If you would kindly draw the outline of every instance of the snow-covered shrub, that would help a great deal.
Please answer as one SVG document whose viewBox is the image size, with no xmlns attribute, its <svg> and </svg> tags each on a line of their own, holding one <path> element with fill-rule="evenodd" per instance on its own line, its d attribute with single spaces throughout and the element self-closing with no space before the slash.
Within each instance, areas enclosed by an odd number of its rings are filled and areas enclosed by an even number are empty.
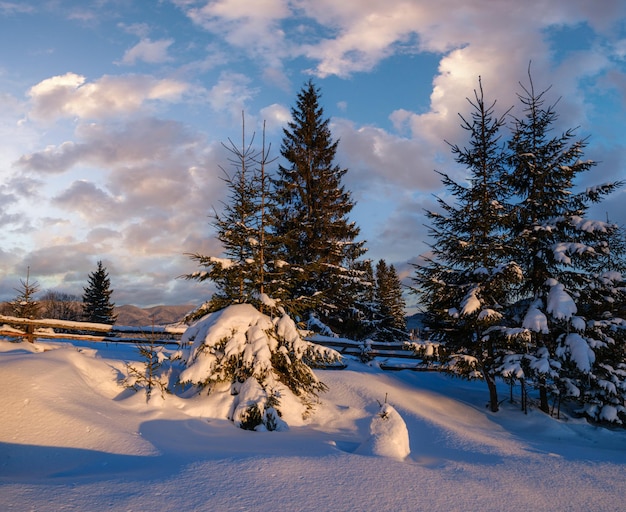
<svg viewBox="0 0 626 512">
<path fill-rule="evenodd" d="M 394 407 L 387 403 L 383 403 L 378 412 L 372 419 L 370 425 L 370 435 L 366 441 L 357 449 L 357 453 L 364 455 L 372 455 L 402 459 L 406 458 L 410 453 L 410 446 L 408 430 L 404 421 Z"/>
<path fill-rule="evenodd" d="M 332 363 L 342 359 L 339 353 L 303 339 L 293 320 L 286 314 L 272 319 L 249 304 L 237 304 L 207 315 L 189 327 L 182 337 L 182 344 L 190 343 L 190 349 L 183 356 L 184 368 L 179 377 L 181 383 L 194 385 L 211 393 L 219 383 L 229 383 L 233 401 L 228 418 L 245 428 L 280 430 L 286 427 L 286 422 L 281 419 L 286 408 L 298 403 L 303 417 L 311 410 L 318 393 L 327 390 L 325 386 L 317 377 L 310 367 Z"/>
</svg>

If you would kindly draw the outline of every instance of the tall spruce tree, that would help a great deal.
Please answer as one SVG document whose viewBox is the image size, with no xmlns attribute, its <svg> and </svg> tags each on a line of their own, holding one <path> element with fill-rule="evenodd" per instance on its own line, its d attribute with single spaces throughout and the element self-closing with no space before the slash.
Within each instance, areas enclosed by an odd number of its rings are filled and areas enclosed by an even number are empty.
<svg viewBox="0 0 626 512">
<path fill-rule="evenodd" d="M 341 183 L 346 171 L 334 163 L 338 142 L 332 140 L 329 124 L 319 103 L 320 91 L 310 80 L 298 94 L 296 105 L 292 110 L 292 120 L 284 131 L 281 151 L 285 164 L 279 166 L 274 182 L 273 207 L 273 226 L 275 234 L 280 241 L 281 268 L 276 280 L 275 295 L 281 298 L 290 311 L 304 319 L 311 314 L 318 316 L 320 320 L 343 334 L 342 317 L 352 312 L 354 304 L 354 294 L 345 294 L 345 288 L 349 283 L 353 288 L 365 276 L 354 263 L 365 252 L 364 242 L 356 241 L 360 229 L 347 218 L 354 205 L 349 193 Z"/>
<path fill-rule="evenodd" d="M 519 267 L 509 256 L 506 227 L 509 223 L 509 193 L 505 184 L 506 166 L 506 155 L 500 139 L 500 131 L 505 122 L 505 114 L 497 118 L 495 114 L 495 103 L 485 103 L 482 84 L 479 80 L 479 89 L 474 91 L 474 99 L 467 99 L 473 109 L 470 120 L 461 116 L 461 126 L 469 133 L 469 148 L 450 144 L 455 160 L 467 169 L 467 184 L 458 183 L 446 174 L 441 173 L 443 183 L 455 200 L 453 205 L 438 197 L 441 213 L 428 210 L 427 215 L 431 222 L 432 256 L 424 265 L 416 265 L 416 290 L 427 310 L 427 324 L 436 331 L 435 339 L 443 344 L 440 351 L 446 359 L 446 369 L 466 378 L 482 378 L 487 384 L 490 395 L 490 409 L 495 412 L 499 408 L 496 381 L 501 357 L 507 353 L 514 338 L 510 337 L 503 311 L 514 283 L 520 279 Z"/>
<path fill-rule="evenodd" d="M 266 272 L 272 269 L 273 260 L 268 255 L 271 237 L 268 232 L 267 211 L 269 180 L 266 167 L 271 161 L 269 157 L 270 147 L 265 147 L 265 130 L 263 130 L 263 141 L 261 149 L 254 148 L 254 135 L 247 141 L 245 129 L 245 119 L 242 114 L 242 138 L 240 146 L 229 139 L 229 144 L 224 146 L 231 154 L 229 160 L 233 169 L 231 173 L 222 168 L 229 195 L 223 206 L 222 212 L 214 214 L 214 225 L 223 248 L 223 257 L 209 256 L 196 253 L 189 256 L 204 269 L 185 276 L 187 279 L 210 280 L 216 284 L 217 290 L 210 300 L 194 313 L 195 318 L 208 312 L 216 311 L 232 304 L 249 303 L 261 308 L 260 294 L 266 293 L 266 280 L 272 277 Z"/>
<path fill-rule="evenodd" d="M 522 269 L 524 278 L 519 287 L 516 311 L 520 326 L 528 334 L 528 344 L 518 362 L 524 376 L 539 389 L 540 409 L 550 413 L 549 396 L 551 392 L 559 401 L 564 397 L 575 397 L 587 402 L 585 395 L 590 393 L 598 406 L 599 395 L 589 387 L 602 388 L 606 383 L 606 365 L 623 366 L 623 358 L 610 361 L 605 358 L 616 352 L 623 355 L 623 329 L 614 330 L 615 324 L 597 316 L 604 306 L 589 308 L 591 302 L 598 301 L 606 307 L 607 293 L 591 293 L 604 287 L 602 278 L 588 270 L 593 261 L 606 251 L 607 238 L 617 228 L 610 223 L 585 219 L 589 205 L 600 200 L 621 185 L 615 183 L 589 188 L 581 193 L 573 193 L 574 180 L 579 174 L 590 170 L 596 163 L 583 157 L 586 140 L 576 140 L 574 130 L 568 130 L 560 135 L 551 136 L 550 131 L 558 118 L 553 105 L 545 106 L 546 91 L 536 93 L 531 76 L 529 86 L 523 86 L 519 97 L 525 116 L 515 119 L 514 132 L 509 144 L 511 169 L 510 186 L 517 201 L 511 232 L 515 240 L 515 257 Z M 611 372 L 616 391 L 611 398 L 623 399 L 626 386 L 620 370 Z M 614 279 L 604 280 L 605 286 L 615 288 Z M 602 416 L 601 405 L 597 417 Z M 604 402 L 610 409 L 613 405 Z"/>
<path fill-rule="evenodd" d="M 385 341 L 406 341 L 409 337 L 406 328 L 405 309 L 406 303 L 403 296 L 402 285 L 394 265 L 388 265 L 384 259 L 380 259 L 376 266 L 375 287 L 375 297 L 377 314 L 376 331 L 373 337 L 378 340 Z"/>
<path fill-rule="evenodd" d="M 111 283 L 106 269 L 103 265 L 102 261 L 98 261 L 96 270 L 88 275 L 88 286 L 84 288 L 83 301 L 83 319 L 88 322 L 108 324 L 114 324 L 118 316 L 114 312 L 115 304 L 111 302 L 111 298 L 113 291 L 110 287 Z"/>
</svg>

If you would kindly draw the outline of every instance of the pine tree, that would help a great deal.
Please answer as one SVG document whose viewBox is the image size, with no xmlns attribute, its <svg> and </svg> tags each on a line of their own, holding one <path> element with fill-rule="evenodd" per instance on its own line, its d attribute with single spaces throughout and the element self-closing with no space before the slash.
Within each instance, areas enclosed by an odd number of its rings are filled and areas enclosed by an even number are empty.
<svg viewBox="0 0 626 512">
<path fill-rule="evenodd" d="M 96 270 L 89 274 L 88 286 L 84 288 L 83 301 L 83 319 L 88 322 L 108 324 L 114 324 L 116 320 L 117 316 L 114 312 L 114 308 L 115 304 L 111 302 L 111 296 L 113 292 L 110 288 L 110 280 L 107 272 L 101 261 L 98 261 Z"/>
<path fill-rule="evenodd" d="M 334 163 L 338 142 L 332 140 L 329 124 L 319 103 L 320 91 L 310 80 L 298 94 L 296 106 L 292 110 L 292 120 L 284 131 L 281 153 L 287 164 L 279 166 L 274 185 L 273 204 L 273 228 L 280 242 L 280 256 L 282 263 L 275 292 L 283 301 L 290 311 L 304 318 L 313 313 L 337 330 L 342 331 L 341 317 L 352 310 L 355 302 L 341 293 L 346 284 L 353 283 L 361 277 L 354 263 L 365 251 L 363 242 L 356 241 L 360 229 L 347 218 L 354 205 L 349 193 L 340 182 L 348 169 L 342 169 Z"/>
<path fill-rule="evenodd" d="M 405 308 L 406 304 L 403 295 L 401 282 L 393 265 L 388 266 L 384 259 L 380 259 L 376 266 L 376 278 L 375 297 L 377 312 L 377 331 L 373 339 L 384 341 L 403 341 L 407 340 L 409 336 L 406 330 Z"/>
<path fill-rule="evenodd" d="M 430 234 L 433 239 L 432 256 L 424 265 L 416 266 L 416 290 L 427 309 L 428 324 L 436 330 L 436 340 L 444 344 L 440 351 L 446 358 L 446 369 L 465 378 L 480 378 L 486 381 L 490 395 L 490 409 L 497 412 L 499 406 L 495 382 L 502 357 L 507 354 L 511 340 L 503 310 L 513 285 L 520 277 L 519 269 L 508 253 L 506 226 L 509 222 L 508 191 L 505 185 L 506 160 L 499 133 L 505 122 L 505 115 L 495 118 L 495 103 L 485 103 L 481 81 L 479 90 L 474 92 L 474 100 L 467 99 L 473 109 L 470 120 L 461 116 L 461 125 L 469 134 L 469 149 L 450 144 L 456 161 L 468 170 L 468 185 L 456 182 L 446 174 L 441 174 L 443 183 L 456 200 L 453 205 L 438 197 L 442 213 L 428 211 L 427 215 L 431 222 Z"/>
<path fill-rule="evenodd" d="M 609 223 L 585 219 L 590 202 L 597 202 L 621 184 L 615 183 L 590 188 L 579 194 L 572 193 L 575 177 L 595 166 L 595 162 L 582 159 L 586 140 L 575 140 L 574 130 L 568 130 L 561 135 L 550 137 L 550 131 L 558 118 L 553 105 L 545 107 L 545 91 L 536 94 L 531 78 L 529 84 L 518 97 L 524 109 L 524 117 L 515 120 L 514 132 L 509 144 L 511 159 L 510 187 L 518 200 L 512 234 L 515 240 L 516 257 L 525 276 L 518 290 L 519 301 L 516 306 L 520 327 L 526 331 L 529 341 L 519 363 L 525 375 L 539 390 L 541 411 L 550 412 L 549 393 L 553 393 L 555 397 L 580 396 L 583 383 L 594 379 L 594 368 L 603 364 L 597 359 L 601 352 L 594 352 L 594 346 L 604 345 L 606 341 L 599 341 L 597 330 L 601 325 L 593 318 L 585 318 L 585 302 L 590 301 L 589 288 L 595 286 L 589 265 L 606 248 L 607 236 L 616 228 Z M 599 338 L 610 336 L 607 332 Z M 595 329 L 588 328 L 594 322 Z"/>
</svg>

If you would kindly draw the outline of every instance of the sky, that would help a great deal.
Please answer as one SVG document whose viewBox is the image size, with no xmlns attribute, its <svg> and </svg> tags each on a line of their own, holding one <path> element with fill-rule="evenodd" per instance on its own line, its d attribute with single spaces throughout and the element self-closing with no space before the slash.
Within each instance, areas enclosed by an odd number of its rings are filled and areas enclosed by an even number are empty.
<svg viewBox="0 0 626 512">
<path fill-rule="evenodd" d="M 155 0 L 147 3 L 122 0 L 0 0 L 0 300 L 12 299 L 27 271 L 42 289 L 82 295 L 89 274 L 101 259 L 110 276 L 113 303 L 143 305 L 200 303 L 210 297 L 210 285 L 178 278 L 198 269 L 188 254 L 220 255 L 210 218 L 226 195 L 220 167 L 229 166 L 222 143 L 241 140 L 243 111 L 247 133 L 259 140 L 264 122 L 273 157 L 279 155 L 282 132 L 301 87 L 311 78 L 322 92 L 321 103 L 339 145 L 336 162 L 348 171 L 343 180 L 356 204 L 351 214 L 374 261 L 383 258 L 408 279 L 417 258 L 429 248 L 424 210 L 436 206 L 435 195 L 446 197 L 437 170 L 462 181 L 466 173 L 455 162 L 446 141 L 463 147 L 468 139 L 457 114 L 470 114 L 469 102 L 481 76 L 486 99 L 496 102 L 496 112 L 521 115 L 517 95 L 528 81 L 529 66 L 536 90 L 550 89 L 546 97 L 559 113 L 554 135 L 574 127 L 579 138 L 588 138 L 585 156 L 599 163 L 577 181 L 578 188 L 625 178 L 626 149 L 626 3 L 619 0 L 499 0 L 384 0 L 217 0 Z M 592 216 L 626 224 L 623 188 L 591 211 Z"/>
</svg>

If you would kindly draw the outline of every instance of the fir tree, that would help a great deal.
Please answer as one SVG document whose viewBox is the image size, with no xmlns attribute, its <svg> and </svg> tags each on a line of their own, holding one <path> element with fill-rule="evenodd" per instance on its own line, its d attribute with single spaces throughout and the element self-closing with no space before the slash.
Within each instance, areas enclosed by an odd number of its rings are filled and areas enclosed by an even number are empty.
<svg viewBox="0 0 626 512">
<path fill-rule="evenodd" d="M 342 332 L 341 319 L 345 312 L 353 311 L 354 301 L 342 294 L 345 284 L 358 282 L 361 276 L 354 263 L 364 252 L 363 242 L 356 241 L 360 229 L 347 218 L 354 205 L 349 193 L 341 183 L 346 171 L 334 163 L 338 142 L 332 140 L 329 124 L 319 103 L 320 92 L 310 80 L 298 94 L 296 105 L 292 110 L 292 120 L 284 131 L 281 152 L 286 165 L 280 165 L 274 184 L 273 226 L 280 243 L 280 256 L 282 264 L 277 281 L 276 292 L 291 312 L 306 316 L 313 311 L 323 320 Z"/>
<path fill-rule="evenodd" d="M 549 392 L 558 397 L 580 397 L 583 384 L 594 380 L 595 369 L 605 363 L 598 360 L 601 351 L 593 351 L 606 343 L 607 332 L 600 336 L 598 319 L 583 315 L 596 315 L 589 309 L 590 289 L 597 286 L 598 281 L 588 270 L 594 259 L 606 250 L 607 238 L 616 227 L 607 222 L 593 221 L 585 218 L 589 204 L 600 200 L 621 184 L 613 183 L 591 188 L 577 194 L 572 191 L 575 178 L 595 166 L 595 162 L 583 159 L 586 140 L 576 140 L 574 130 L 568 130 L 560 135 L 551 136 L 550 132 L 558 117 L 553 106 L 545 106 L 546 91 L 536 94 L 531 77 L 529 86 L 518 96 L 524 110 L 524 117 L 515 119 L 514 132 L 509 144 L 511 172 L 510 185 L 517 200 L 512 234 L 515 240 L 516 257 L 525 276 L 519 288 L 516 309 L 520 327 L 526 331 L 529 342 L 519 363 L 525 375 L 539 389 L 541 410 L 549 412 Z"/>
<path fill-rule="evenodd" d="M 88 286 L 84 288 L 83 301 L 83 319 L 88 322 L 108 324 L 114 324 L 116 320 L 117 316 L 114 312 L 114 308 L 115 304 L 111 302 L 111 296 L 113 292 L 110 288 L 110 280 L 107 272 L 101 261 L 98 261 L 96 270 L 88 275 Z"/>
<path fill-rule="evenodd" d="M 495 117 L 495 102 L 487 104 L 484 99 L 482 84 L 479 80 L 479 90 L 474 92 L 474 100 L 467 99 L 473 109 L 470 120 L 460 115 L 463 127 L 469 134 L 469 148 L 450 145 L 456 161 L 468 170 L 468 185 L 457 183 L 446 174 L 442 174 L 442 181 L 456 201 L 453 205 L 438 197 L 442 213 L 428 211 L 427 216 L 431 220 L 430 233 L 433 239 L 432 256 L 423 266 L 416 266 L 415 282 L 423 304 L 427 307 L 428 324 L 437 331 L 436 340 L 444 344 L 440 351 L 447 359 L 447 370 L 464 377 L 484 379 L 488 385 L 491 411 L 497 411 L 499 406 L 495 380 L 498 373 L 500 358 L 508 352 L 511 340 L 502 309 L 507 302 L 513 283 L 520 278 L 519 267 L 508 255 L 506 227 L 509 221 L 508 191 L 505 185 L 506 165 L 505 153 L 500 142 L 500 130 L 505 122 L 505 116 Z"/>
</svg>

